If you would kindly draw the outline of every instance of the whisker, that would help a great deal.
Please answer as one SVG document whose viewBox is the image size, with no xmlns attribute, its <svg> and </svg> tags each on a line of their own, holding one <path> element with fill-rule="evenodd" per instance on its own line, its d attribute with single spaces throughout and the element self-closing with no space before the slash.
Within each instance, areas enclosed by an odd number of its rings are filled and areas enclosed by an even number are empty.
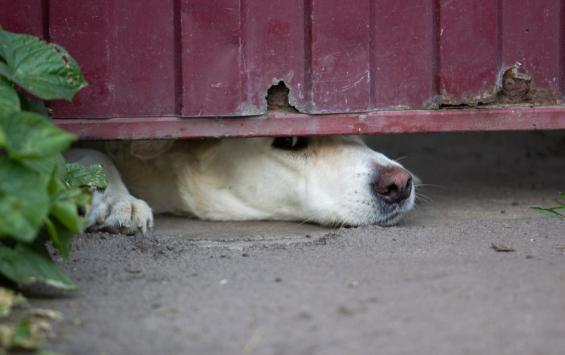
<svg viewBox="0 0 565 355">
<path fill-rule="evenodd" d="M 433 200 L 434 199 L 429 196 L 416 194 L 417 199 L 420 199 L 425 201 L 432 202 Z"/>
<path fill-rule="evenodd" d="M 414 187 L 429 187 L 442 188 L 446 188 L 445 186 L 433 184 L 419 183 L 418 184 L 414 184 Z"/>
<path fill-rule="evenodd" d="M 432 197 L 428 195 L 423 193 L 420 191 L 415 191 L 415 193 L 417 196 L 428 197 L 426 198 L 430 198 Z"/>
<path fill-rule="evenodd" d="M 433 202 L 433 198 L 430 198 L 432 197 L 420 193 L 416 193 L 416 196 L 417 200 L 421 200 L 421 201 L 429 203 Z"/>
</svg>

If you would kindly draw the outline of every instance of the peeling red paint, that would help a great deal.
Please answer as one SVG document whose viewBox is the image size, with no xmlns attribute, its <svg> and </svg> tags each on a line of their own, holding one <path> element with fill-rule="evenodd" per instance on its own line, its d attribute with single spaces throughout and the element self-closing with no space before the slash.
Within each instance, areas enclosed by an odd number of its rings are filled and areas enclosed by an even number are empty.
<svg viewBox="0 0 565 355">
<path fill-rule="evenodd" d="M 565 95 L 565 47 L 562 42 L 565 31 L 565 7 L 560 0 L 459 0 L 441 1 L 419 0 L 406 1 L 390 0 L 353 1 L 327 0 L 272 0 L 146 0 L 142 1 L 0 0 L 0 25 L 7 30 L 31 33 L 61 44 L 79 61 L 90 85 L 78 94 L 74 103 L 54 102 L 52 106 L 55 115 L 61 124 L 90 138 L 141 138 L 274 135 L 295 132 L 303 134 L 343 134 L 432 131 L 563 128 L 561 104 Z M 268 106 L 265 97 L 270 86 L 283 80 L 290 91 L 282 102 L 275 100 L 270 107 L 290 111 L 290 105 L 302 113 L 267 114 Z M 450 106 L 463 107 L 523 103 L 556 106 L 533 111 L 525 106 L 477 111 L 425 111 Z M 519 78 L 504 85 L 504 73 L 517 62 L 530 79 Z M 93 117 L 103 120 L 95 124 Z"/>
<path fill-rule="evenodd" d="M 69 119 L 55 119 L 56 124 L 62 128 L 77 134 L 83 139 L 144 139 L 167 138 L 233 137 L 304 135 L 342 135 L 410 133 L 427 132 L 500 131 L 527 130 L 548 130 L 565 129 L 565 108 L 547 107 L 509 107 L 492 109 L 390 111 L 378 111 L 361 115 L 357 114 L 311 115 L 296 113 L 271 113 L 267 115 L 243 118 L 200 118 L 186 119 L 173 117 L 133 118 L 119 118 L 103 120 Z"/>
</svg>

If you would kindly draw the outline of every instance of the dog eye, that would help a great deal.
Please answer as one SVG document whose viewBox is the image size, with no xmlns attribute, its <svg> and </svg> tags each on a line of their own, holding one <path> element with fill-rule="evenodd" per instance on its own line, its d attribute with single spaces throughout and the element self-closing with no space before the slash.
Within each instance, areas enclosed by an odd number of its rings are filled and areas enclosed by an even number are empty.
<svg viewBox="0 0 565 355">
<path fill-rule="evenodd" d="M 272 145 L 273 148 L 285 150 L 300 150 L 306 148 L 308 145 L 308 139 L 304 137 L 298 137 L 295 136 L 291 137 L 278 137 L 273 140 Z"/>
</svg>

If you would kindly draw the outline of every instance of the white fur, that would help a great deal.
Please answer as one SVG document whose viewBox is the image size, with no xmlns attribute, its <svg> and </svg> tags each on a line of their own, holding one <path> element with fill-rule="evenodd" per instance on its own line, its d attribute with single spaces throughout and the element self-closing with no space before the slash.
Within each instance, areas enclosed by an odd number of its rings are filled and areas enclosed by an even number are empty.
<svg viewBox="0 0 565 355">
<path fill-rule="evenodd" d="M 124 142 L 107 143 L 105 149 L 111 160 L 100 152 L 82 149 L 69 151 L 68 159 L 86 164 L 98 161 L 103 165 L 109 180 L 109 185 L 105 192 L 95 196 L 89 216 L 92 228 L 131 233 L 137 230 L 144 232 L 153 226 L 151 206 L 154 212 L 194 216 L 210 220 L 287 220 L 306 221 L 328 225 L 353 225 L 374 224 L 389 225 L 395 223 L 414 206 L 415 195 L 413 186 L 409 199 L 397 204 L 386 204 L 371 190 L 380 168 L 401 165 L 367 147 L 360 139 L 353 137 L 321 137 L 309 139 L 308 148 L 292 152 L 271 147 L 272 138 L 227 139 L 166 142 L 162 141 L 128 143 Z M 132 196 L 129 191 L 149 204 Z"/>
</svg>

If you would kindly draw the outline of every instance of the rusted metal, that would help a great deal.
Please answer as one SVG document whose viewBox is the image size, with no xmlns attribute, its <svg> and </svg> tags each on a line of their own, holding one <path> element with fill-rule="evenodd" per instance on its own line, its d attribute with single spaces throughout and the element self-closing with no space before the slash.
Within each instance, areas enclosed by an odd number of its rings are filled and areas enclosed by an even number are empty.
<svg viewBox="0 0 565 355">
<path fill-rule="evenodd" d="M 120 0 L 99 0 L 95 2 L 68 0 L 0 0 L 0 24 L 9 30 L 37 33 L 66 47 L 81 63 L 90 86 L 78 94 L 73 104 L 54 103 L 53 107 L 56 117 L 71 118 L 161 116 L 170 115 L 189 117 L 258 115 L 267 112 L 265 97 L 270 86 L 283 80 L 289 89 L 289 103 L 301 112 L 313 114 L 355 112 L 389 109 L 415 109 L 436 108 L 442 105 L 480 105 L 496 103 L 500 88 L 500 73 L 517 62 L 522 63 L 522 70 L 531 76 L 536 89 L 545 99 L 524 101 L 539 104 L 560 103 L 563 85 L 561 0 L 458 0 L 442 1 L 416 0 L 405 2 L 394 0 L 286 0 L 284 6 L 273 0 L 147 0 L 135 2 Z"/>
<path fill-rule="evenodd" d="M 186 119 L 173 117 L 147 118 L 118 118 L 103 120 L 71 119 L 56 119 L 56 124 L 65 129 L 75 133 L 84 139 L 143 139 L 166 138 L 229 137 L 316 135 L 359 134 L 380 134 L 438 132 L 486 131 L 543 130 L 565 129 L 565 108 L 541 107 L 532 108 L 520 106 L 495 109 L 435 110 L 401 111 L 380 111 L 362 114 L 307 115 L 298 113 L 273 112 L 268 115 L 244 118 L 196 118 Z"/>
<path fill-rule="evenodd" d="M 269 111 L 298 112 L 299 112 L 295 107 L 290 104 L 289 97 L 289 90 L 284 82 L 285 81 L 281 81 L 275 85 L 273 85 L 268 89 L 266 98 L 268 110 Z"/>
<path fill-rule="evenodd" d="M 527 102 L 531 100 L 532 88 L 532 78 L 530 74 L 526 72 L 522 72 L 520 69 L 521 65 L 518 63 L 503 72 L 502 78 L 502 82 L 500 94 L 501 102 L 506 103 L 516 103 Z"/>
<path fill-rule="evenodd" d="M 449 130 L 429 117 L 474 117 L 478 123 L 462 122 L 456 129 L 502 127 L 513 130 L 509 114 L 516 116 L 517 130 L 527 126 L 520 116 L 539 120 L 521 107 L 494 116 L 503 123 L 483 122 L 480 114 L 430 112 L 425 109 L 467 108 L 513 104 L 556 105 L 552 118 L 560 113 L 565 91 L 565 7 L 560 0 L 458 0 L 442 1 L 420 0 L 285 0 L 284 5 L 274 0 L 145 0 L 141 1 L 113 0 L 84 1 L 68 0 L 0 0 L 0 25 L 8 30 L 40 35 L 67 48 L 80 63 L 90 86 L 78 94 L 72 104 L 53 102 L 52 109 L 57 118 L 81 119 L 72 124 L 59 121 L 76 130 L 80 123 L 84 132 L 95 132 L 91 118 L 120 118 L 100 124 L 105 127 L 111 122 L 120 122 L 119 128 L 138 127 L 132 137 L 148 137 L 139 126 L 142 121 L 153 134 L 177 134 L 156 128 L 178 126 L 187 131 L 179 136 L 195 137 L 199 131 L 205 136 L 252 135 L 223 120 L 203 121 L 204 117 L 236 117 L 264 115 L 271 109 L 312 114 L 287 117 L 287 125 L 293 124 L 303 132 L 330 132 L 352 134 L 349 128 L 358 112 L 369 112 L 366 118 L 387 117 L 412 120 L 420 128 L 429 123 L 428 131 Z M 270 115 L 235 121 L 259 134 L 276 134 L 275 126 L 286 132 L 295 128 L 281 125 Z M 386 121 L 381 126 L 375 121 L 369 134 L 388 129 Z M 269 88 L 283 82 L 289 92 L 272 89 L 269 108 Z M 556 128 L 561 121 L 551 120 L 546 127 Z M 376 111 L 419 110 L 392 114 Z M 165 119 L 161 117 L 185 117 L 191 120 Z M 99 131 L 104 137 L 111 138 L 110 132 Z M 519 71 L 514 74 L 515 63 L 521 63 Z M 113 138 L 129 136 L 122 131 Z M 219 123 L 215 134 L 211 122 Z M 412 125 L 407 123 L 404 127 L 410 132 Z M 316 116 L 335 113 L 339 116 Z"/>
</svg>

